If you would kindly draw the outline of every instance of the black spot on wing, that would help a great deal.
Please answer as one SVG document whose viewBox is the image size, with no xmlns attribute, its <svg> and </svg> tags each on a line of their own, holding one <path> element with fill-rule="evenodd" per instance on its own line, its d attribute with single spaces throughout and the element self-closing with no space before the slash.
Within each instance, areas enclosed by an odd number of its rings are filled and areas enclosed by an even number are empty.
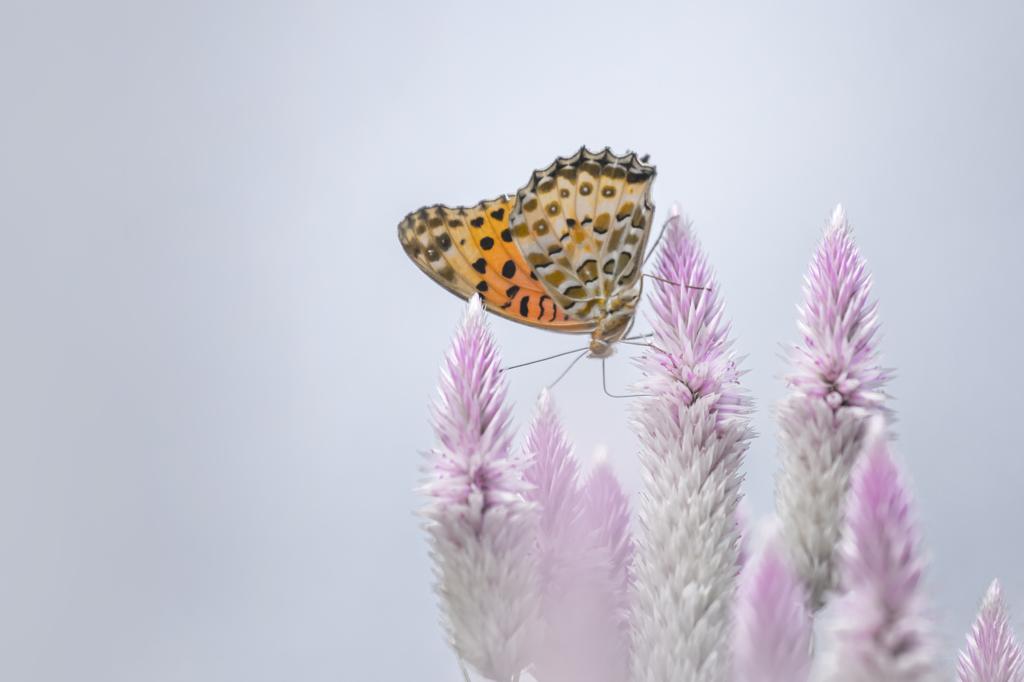
<svg viewBox="0 0 1024 682">
<path fill-rule="evenodd" d="M 470 221 L 471 225 L 478 228 L 482 226 L 484 222 L 484 218 L 480 217 L 478 217 Z"/>
<path fill-rule="evenodd" d="M 539 299 L 539 307 L 538 320 L 542 319 L 544 315 L 544 305 L 546 300 L 548 301 L 552 300 L 548 296 L 544 295 Z"/>
<path fill-rule="evenodd" d="M 517 285 L 514 285 L 508 289 L 507 288 L 506 294 L 509 299 L 513 299 L 517 295 L 521 288 Z"/>
<path fill-rule="evenodd" d="M 485 251 L 489 250 L 493 248 L 494 242 L 493 238 L 489 237 L 484 237 L 480 242 L 480 247 Z"/>
<path fill-rule="evenodd" d="M 504 208 L 500 208 L 490 213 L 490 216 L 494 219 L 499 221 L 503 220 L 504 216 Z"/>
<path fill-rule="evenodd" d="M 515 275 L 516 271 L 516 267 L 514 261 L 508 259 L 503 266 L 502 271 L 502 276 L 507 279 L 511 279 Z"/>
<path fill-rule="evenodd" d="M 488 291 L 488 286 L 487 282 L 483 281 L 481 281 L 476 285 L 476 289 L 481 292 L 485 292 Z"/>
<path fill-rule="evenodd" d="M 479 273 L 484 275 L 486 268 L 486 261 L 484 258 L 480 258 L 472 264 L 473 269 Z"/>
<path fill-rule="evenodd" d="M 528 317 L 529 309 L 529 296 L 526 296 L 521 299 L 520 304 L 520 314 L 524 317 Z"/>
<path fill-rule="evenodd" d="M 505 242 L 512 242 L 512 237 L 510 229 L 506 228 L 500 233 L 501 239 Z"/>
</svg>

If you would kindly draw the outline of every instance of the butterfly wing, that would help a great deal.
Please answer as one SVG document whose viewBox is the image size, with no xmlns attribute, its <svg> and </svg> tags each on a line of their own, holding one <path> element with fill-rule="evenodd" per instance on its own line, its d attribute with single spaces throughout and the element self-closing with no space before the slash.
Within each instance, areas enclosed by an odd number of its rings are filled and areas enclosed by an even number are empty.
<svg viewBox="0 0 1024 682">
<path fill-rule="evenodd" d="M 512 236 L 524 259 L 532 266 L 550 297 L 573 319 L 596 323 L 607 315 L 611 304 L 635 306 L 638 293 L 633 291 L 638 283 L 655 208 L 649 192 L 657 170 L 631 153 L 619 158 L 608 149 L 595 154 L 582 147 L 574 156 L 558 159 L 547 168 L 536 171 L 530 181 L 517 194 L 510 220 Z"/>
<path fill-rule="evenodd" d="M 570 333 L 588 332 L 594 329 L 594 324 L 571 317 L 555 304 L 516 247 L 510 232 L 509 219 L 512 202 L 505 195 L 494 200 L 481 202 L 475 206 L 451 208 L 441 205 L 423 208 L 410 214 L 398 225 L 398 236 L 407 254 L 426 274 L 451 292 L 464 299 L 476 294 L 481 294 L 488 309 L 513 321 Z"/>
</svg>

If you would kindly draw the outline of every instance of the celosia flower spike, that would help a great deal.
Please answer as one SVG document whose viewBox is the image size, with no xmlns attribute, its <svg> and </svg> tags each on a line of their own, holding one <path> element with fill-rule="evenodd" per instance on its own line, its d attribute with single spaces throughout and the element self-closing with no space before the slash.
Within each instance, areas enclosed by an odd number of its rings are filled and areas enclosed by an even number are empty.
<svg viewBox="0 0 1024 682">
<path fill-rule="evenodd" d="M 599 655 L 594 659 L 600 672 L 589 679 L 594 681 L 619 682 L 629 678 L 631 654 L 630 612 L 632 601 L 632 567 L 635 553 L 631 529 L 631 516 L 629 501 L 608 460 L 603 458 L 595 464 L 586 483 L 584 520 L 590 532 L 601 563 L 600 602 L 607 610 L 599 631 L 591 636 Z"/>
<path fill-rule="evenodd" d="M 623 631 L 622 592 L 627 589 L 619 574 L 626 569 L 620 565 L 629 555 L 622 545 L 628 544 L 628 520 L 624 523 L 615 515 L 626 509 L 614 495 L 617 485 L 612 474 L 610 482 L 600 479 L 597 491 L 591 484 L 580 486 L 579 466 L 566 439 L 549 393 L 544 389 L 538 403 L 537 412 L 523 448 L 531 464 L 524 476 L 532 486 L 525 496 L 537 503 L 541 512 L 535 548 L 539 569 L 544 637 L 530 672 L 541 682 L 620 682 L 625 679 L 628 633 Z"/>
<path fill-rule="evenodd" d="M 585 485 L 585 522 L 595 537 L 596 546 L 603 549 L 608 558 L 608 568 L 619 610 L 619 617 L 623 630 L 628 626 L 628 612 L 631 601 L 631 571 L 635 552 L 630 528 L 631 520 L 629 501 L 613 471 L 611 464 L 607 459 L 600 459 L 593 467 Z"/>
<path fill-rule="evenodd" d="M 640 438 L 643 481 L 633 611 L 633 682 L 726 682 L 732 679 L 730 647 L 738 545 L 735 515 L 739 497 L 739 466 L 749 438 L 749 400 L 737 382 L 739 375 L 728 339 L 728 324 L 723 321 L 724 308 L 711 270 L 677 207 L 673 207 L 658 260 L 657 275 L 651 300 L 654 311 L 652 346 L 640 362 L 646 376 L 635 387 L 649 395 L 634 402 L 634 429 Z"/>
<path fill-rule="evenodd" d="M 827 593 L 839 585 L 833 552 L 840 535 L 844 505 L 850 472 L 861 446 L 865 425 L 872 415 L 883 413 L 885 372 L 879 367 L 880 356 L 876 349 L 879 325 L 875 303 L 869 303 L 871 278 L 853 240 L 852 233 L 842 208 L 838 206 L 830 217 L 822 240 L 811 262 L 798 324 L 804 343 L 790 347 L 789 360 L 794 371 L 784 375 L 791 392 L 777 404 L 775 418 L 779 425 L 780 457 L 784 470 L 778 477 L 777 510 L 794 565 L 808 589 L 811 607 L 815 612 L 824 605 Z"/>
<path fill-rule="evenodd" d="M 839 603 L 835 629 L 836 646 L 830 682 L 922 682 L 943 679 L 937 660 L 939 648 L 934 632 L 934 624 L 921 584 L 926 563 L 920 556 L 920 535 L 915 522 L 910 498 L 898 469 L 890 454 L 882 417 L 876 417 L 870 424 L 864 450 L 852 477 L 846 515 L 846 527 L 839 551 L 845 594 Z"/>
<path fill-rule="evenodd" d="M 791 568 L 785 554 L 785 549 L 775 530 L 766 540 L 762 548 L 741 572 L 737 598 L 734 650 L 737 682 L 806 682 L 810 674 L 811 658 L 812 617 L 806 606 L 806 595 L 803 585 Z"/>
<path fill-rule="evenodd" d="M 1000 584 L 997 578 L 990 586 L 978 613 L 977 619 L 966 639 L 966 650 L 958 653 L 957 668 L 959 682 L 1024 682 L 1024 654 L 1010 623 Z"/>
<path fill-rule="evenodd" d="M 830 217 L 821 242 L 805 277 L 804 306 L 798 308 L 800 315 L 798 326 L 805 344 L 792 346 L 790 361 L 794 370 L 784 376 L 792 390 L 804 395 L 824 398 L 835 409 L 842 405 L 876 409 L 882 407 L 886 396 L 881 389 L 887 378 L 879 364 L 880 356 L 876 348 L 879 325 L 876 303 L 869 302 L 871 290 L 871 276 L 855 244 L 850 226 L 842 206 L 837 206 Z"/>
<path fill-rule="evenodd" d="M 439 398 L 432 404 L 433 425 L 441 446 L 431 452 L 425 470 L 429 477 L 421 492 L 432 500 L 422 510 L 435 564 L 436 586 L 450 643 L 458 656 L 487 678 L 500 682 L 517 680 L 536 645 L 539 604 L 535 561 L 531 551 L 537 527 L 537 507 L 521 497 L 527 489 L 516 461 L 510 458 L 511 431 L 498 350 L 486 325 L 480 297 L 472 297 L 440 374 Z"/>
</svg>

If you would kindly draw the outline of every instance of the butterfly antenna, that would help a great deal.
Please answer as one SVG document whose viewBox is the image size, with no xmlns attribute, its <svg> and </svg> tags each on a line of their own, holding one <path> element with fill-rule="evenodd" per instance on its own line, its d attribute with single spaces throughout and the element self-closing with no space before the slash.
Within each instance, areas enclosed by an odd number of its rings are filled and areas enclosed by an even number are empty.
<svg viewBox="0 0 1024 682">
<path fill-rule="evenodd" d="M 616 398 L 627 398 L 644 397 L 645 394 L 621 395 L 615 395 L 610 393 L 607 388 L 606 381 L 606 372 L 605 367 L 606 365 L 605 358 L 602 358 L 602 383 L 604 391 L 609 397 Z"/>
<path fill-rule="evenodd" d="M 554 388 L 554 387 L 571 369 L 582 357 L 583 359 L 586 349 L 581 352 L 559 376 L 554 382 L 547 387 L 550 390 Z"/>
<path fill-rule="evenodd" d="M 589 350 L 589 348 L 585 348 L 583 349 L 577 349 L 557 354 L 547 357 L 509 367 L 501 368 L 502 372 L 535 364 L 582 351 Z"/>
<path fill-rule="evenodd" d="M 645 257 L 643 262 L 650 262 L 650 257 L 654 254 L 664 235 L 670 220 L 666 220 L 663 224 L 658 236 L 654 243 L 648 251 Z"/>
<path fill-rule="evenodd" d="M 458 663 L 463 676 L 465 682 L 471 682 L 470 677 L 466 668 L 463 661 L 460 656 L 457 656 Z"/>
</svg>

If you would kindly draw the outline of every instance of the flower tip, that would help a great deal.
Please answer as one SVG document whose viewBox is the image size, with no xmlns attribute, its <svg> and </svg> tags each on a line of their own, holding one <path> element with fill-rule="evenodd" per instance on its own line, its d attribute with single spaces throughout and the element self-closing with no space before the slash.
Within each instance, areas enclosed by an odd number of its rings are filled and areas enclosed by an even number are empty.
<svg viewBox="0 0 1024 682">
<path fill-rule="evenodd" d="M 603 466 L 610 466 L 609 452 L 607 446 L 602 444 L 598 446 L 594 454 L 593 463 L 595 468 Z"/>
<path fill-rule="evenodd" d="M 885 425 L 885 419 L 883 415 L 874 415 L 868 421 L 865 431 L 863 450 L 865 454 L 872 455 L 876 455 L 881 451 L 888 450 L 888 438 Z"/>
<path fill-rule="evenodd" d="M 984 600 L 984 604 L 989 605 L 987 604 L 1001 603 L 1003 600 L 1003 596 L 1000 582 L 997 577 L 990 585 L 986 593 Z"/>
<path fill-rule="evenodd" d="M 826 231 L 829 234 L 840 231 L 846 233 L 850 233 L 850 228 L 846 214 L 841 204 L 838 204 L 833 210 L 828 220 Z"/>
<path fill-rule="evenodd" d="M 467 320 L 473 318 L 482 317 L 483 311 L 483 300 L 481 294 L 474 294 L 468 301 L 465 315 L 466 315 Z"/>
<path fill-rule="evenodd" d="M 681 205 L 677 202 L 673 202 L 671 206 L 669 211 L 669 215 L 670 219 L 678 217 L 681 215 Z"/>
</svg>

